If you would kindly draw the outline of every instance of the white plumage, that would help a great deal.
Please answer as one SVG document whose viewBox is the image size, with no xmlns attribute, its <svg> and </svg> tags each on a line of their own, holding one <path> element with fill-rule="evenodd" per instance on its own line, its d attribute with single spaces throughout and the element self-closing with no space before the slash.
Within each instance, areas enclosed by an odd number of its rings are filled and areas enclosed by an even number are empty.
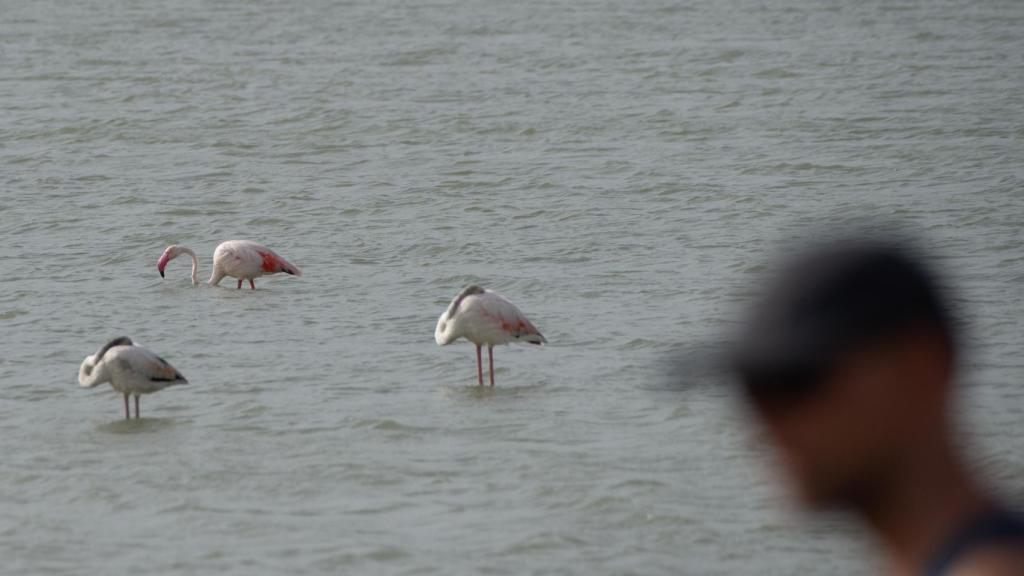
<svg viewBox="0 0 1024 576">
<path fill-rule="evenodd" d="M 126 419 L 130 417 L 128 401 L 129 394 L 135 397 L 136 417 L 139 418 L 139 395 L 155 392 L 169 386 L 188 383 L 184 376 L 164 360 L 146 348 L 135 345 L 129 337 L 120 337 L 112 340 L 102 347 L 96 354 L 88 356 L 81 364 L 78 379 L 82 387 L 91 388 L 108 381 L 113 388 L 124 396 Z"/>
<path fill-rule="evenodd" d="M 462 337 L 476 345 L 477 350 L 478 376 L 479 384 L 483 385 L 481 349 L 485 344 L 488 348 L 490 367 L 490 384 L 494 386 L 493 359 L 493 346 L 513 342 L 524 342 L 539 345 L 547 342 L 544 336 L 517 307 L 501 295 L 476 285 L 469 285 L 454 298 L 446 311 L 440 316 L 435 331 L 435 341 L 441 346 L 449 344 Z"/>
</svg>

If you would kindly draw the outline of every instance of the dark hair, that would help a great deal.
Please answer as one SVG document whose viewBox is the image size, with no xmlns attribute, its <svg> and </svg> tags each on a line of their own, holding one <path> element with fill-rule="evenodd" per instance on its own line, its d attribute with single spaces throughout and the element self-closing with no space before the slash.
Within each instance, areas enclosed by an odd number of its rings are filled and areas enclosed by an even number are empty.
<svg viewBox="0 0 1024 576">
<path fill-rule="evenodd" d="M 952 312 L 939 282 L 920 257 L 906 243 L 847 241 L 816 247 L 791 260 L 755 307 L 752 319 L 740 340 L 736 367 L 750 393 L 783 400 L 813 390 L 823 374 L 834 365 L 840 356 L 859 346 L 895 335 L 912 327 L 925 326 L 945 340 L 954 359 L 957 353 L 958 341 Z"/>
</svg>

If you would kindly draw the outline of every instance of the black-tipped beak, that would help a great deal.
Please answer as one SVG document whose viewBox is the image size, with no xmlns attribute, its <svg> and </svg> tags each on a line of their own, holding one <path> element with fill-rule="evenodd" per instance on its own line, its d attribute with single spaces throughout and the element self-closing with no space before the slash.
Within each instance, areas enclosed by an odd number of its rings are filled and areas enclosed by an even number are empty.
<svg viewBox="0 0 1024 576">
<path fill-rule="evenodd" d="M 165 274 L 163 270 L 160 270 L 159 272 L 162 278 L 166 277 L 165 276 Z"/>
</svg>

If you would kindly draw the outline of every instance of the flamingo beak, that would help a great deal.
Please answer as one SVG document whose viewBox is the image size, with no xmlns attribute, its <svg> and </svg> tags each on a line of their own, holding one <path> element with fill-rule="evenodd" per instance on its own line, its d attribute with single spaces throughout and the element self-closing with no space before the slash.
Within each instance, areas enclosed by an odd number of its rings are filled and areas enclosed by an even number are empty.
<svg viewBox="0 0 1024 576">
<path fill-rule="evenodd" d="M 166 254 L 162 255 L 158 261 L 157 266 L 159 272 L 162 278 L 166 277 L 164 271 L 168 261 L 169 261 L 168 255 Z"/>
</svg>

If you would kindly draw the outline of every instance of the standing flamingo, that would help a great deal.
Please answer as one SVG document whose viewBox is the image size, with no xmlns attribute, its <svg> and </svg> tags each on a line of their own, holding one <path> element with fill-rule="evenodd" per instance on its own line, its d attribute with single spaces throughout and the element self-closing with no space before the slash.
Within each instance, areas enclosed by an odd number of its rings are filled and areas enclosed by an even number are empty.
<svg viewBox="0 0 1024 576">
<path fill-rule="evenodd" d="M 486 344 L 488 348 L 490 374 L 490 385 L 494 386 L 493 346 L 500 344 L 505 344 L 515 341 L 521 341 L 539 345 L 546 343 L 546 339 L 518 308 L 501 295 L 476 285 L 470 285 L 463 289 L 453 300 L 447 309 L 439 318 L 435 332 L 435 339 L 438 345 L 444 346 L 462 337 L 476 345 L 479 385 L 483 386 L 481 347 Z"/>
<path fill-rule="evenodd" d="M 155 392 L 168 386 L 188 383 L 184 377 L 167 362 L 146 348 L 135 345 L 130 338 L 122 336 L 112 340 L 105 345 L 94 355 L 88 356 L 80 366 L 78 379 L 82 387 L 91 388 L 105 382 L 110 382 L 112 387 L 124 395 L 125 418 L 130 419 L 129 402 L 129 395 L 134 395 L 136 420 L 140 417 L 139 402 L 139 395 Z"/>
<path fill-rule="evenodd" d="M 216 249 L 213 256 L 213 271 L 208 283 L 215 286 L 227 275 L 238 279 L 237 288 L 241 289 L 243 280 L 248 279 L 251 289 L 255 289 L 254 278 L 281 272 L 301 277 L 300 270 L 268 248 L 258 243 L 246 240 L 231 240 L 221 243 Z M 198 260 L 194 251 L 187 247 L 178 245 L 171 245 L 165 249 L 158 261 L 157 267 L 162 277 L 167 263 L 182 254 L 188 254 L 192 260 L 191 278 L 193 285 L 198 285 Z"/>
</svg>

